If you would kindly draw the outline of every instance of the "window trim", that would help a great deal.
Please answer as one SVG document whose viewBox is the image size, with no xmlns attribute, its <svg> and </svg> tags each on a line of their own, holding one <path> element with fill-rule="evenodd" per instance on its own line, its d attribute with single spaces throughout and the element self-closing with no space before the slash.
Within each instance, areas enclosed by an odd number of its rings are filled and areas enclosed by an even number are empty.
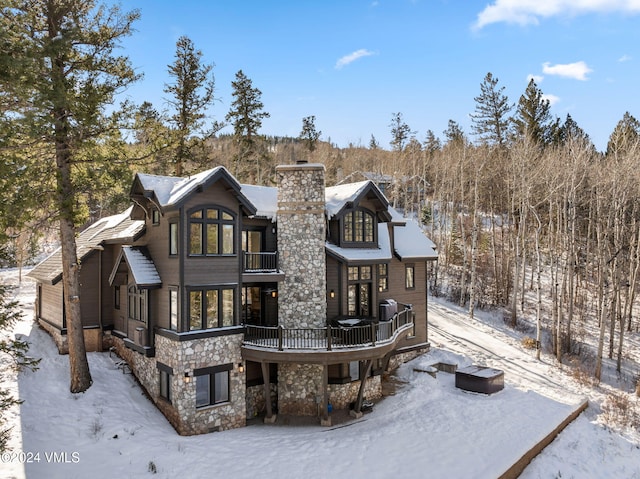
<svg viewBox="0 0 640 479">
<path fill-rule="evenodd" d="M 405 265 L 405 290 L 415 290 L 416 286 L 415 285 L 415 264 L 411 263 Z M 411 271 L 411 274 L 408 273 Z"/>
<path fill-rule="evenodd" d="M 172 389 L 171 385 L 173 377 L 173 368 L 157 361 L 156 366 L 159 374 L 158 375 L 159 397 L 171 404 L 172 402 Z M 166 395 L 163 390 L 163 377 L 166 378 L 164 382 L 166 386 Z"/>
<path fill-rule="evenodd" d="M 187 222 L 187 233 L 188 257 L 209 257 L 232 256 L 237 255 L 237 243 L 236 239 L 237 233 L 237 214 L 231 210 L 222 206 L 216 205 L 203 205 L 188 210 L 186 214 Z M 208 245 L 209 225 L 216 226 L 216 253 L 208 253 Z M 200 252 L 192 252 L 192 225 L 200 225 L 199 240 Z M 231 252 L 225 252 L 225 246 L 229 246 L 225 243 L 225 226 L 231 226 Z M 217 211 L 216 218 L 209 218 L 207 214 L 208 210 L 213 210 Z M 192 214 L 201 212 L 200 218 L 192 218 Z M 222 217 L 226 214 L 230 216 L 230 219 Z"/>
<path fill-rule="evenodd" d="M 174 221 L 169 223 L 169 243 L 168 252 L 170 257 L 174 257 L 179 255 L 179 234 L 178 223 Z"/>
<path fill-rule="evenodd" d="M 389 289 L 389 263 L 380 263 L 377 265 L 378 283 L 378 292 L 387 292 Z M 381 270 L 384 265 L 384 275 Z M 384 279 L 384 284 L 383 282 Z"/>
<path fill-rule="evenodd" d="M 357 317 L 363 316 L 366 317 L 374 317 L 374 312 L 372 308 L 372 303 L 374 299 L 373 284 L 373 274 L 374 270 L 373 265 L 366 264 L 368 265 L 359 265 L 347 266 L 347 315 Z M 362 290 L 363 286 L 366 286 L 368 299 L 368 315 L 362 314 Z M 355 310 L 352 315 L 352 311 L 350 308 L 350 292 L 352 287 L 355 287 Z M 351 273 L 357 270 L 357 278 L 352 277 Z M 368 272 L 368 274 L 363 274 L 363 270 Z"/>
<path fill-rule="evenodd" d="M 369 209 L 360 207 L 352 209 L 344 213 L 340 219 L 340 236 L 342 245 L 348 247 L 377 246 L 378 242 L 376 214 Z M 367 240 L 367 223 L 366 218 L 371 218 L 371 230 L 370 234 L 371 240 Z M 357 215 L 359 212 L 363 215 L 361 231 L 357 227 L 358 222 Z M 362 240 L 357 239 L 360 233 Z M 351 232 L 347 236 L 347 230 Z"/>
<path fill-rule="evenodd" d="M 130 283 L 127 288 L 127 319 L 140 322 L 148 326 L 149 306 L 148 289 L 141 289 L 134 283 Z M 133 315 L 131 310 L 132 300 L 136 302 L 133 305 Z"/>
<path fill-rule="evenodd" d="M 160 224 L 160 213 L 158 209 L 154 208 L 153 207 L 151 214 L 151 219 L 152 225 L 157 226 Z"/>
<path fill-rule="evenodd" d="M 217 329 L 237 326 L 237 304 L 236 296 L 237 284 L 226 284 L 222 285 L 187 286 L 186 291 L 188 304 L 187 305 L 188 316 L 187 321 L 188 327 L 188 331 L 199 331 L 213 329 Z M 208 307 L 206 293 L 210 291 L 231 291 L 233 304 L 232 319 L 232 324 L 224 325 L 224 295 L 219 293 L 217 299 L 217 325 L 212 327 L 206 327 L 207 317 L 206 315 Z M 195 292 L 201 292 L 200 305 L 200 328 L 191 329 L 192 295 Z"/>
<path fill-rule="evenodd" d="M 233 369 L 233 364 L 231 363 L 221 365 L 196 369 L 194 369 L 193 376 L 194 374 L 196 385 L 196 397 L 195 408 L 198 410 L 230 403 L 231 401 L 231 375 L 230 373 Z M 208 400 L 207 404 L 202 403 L 198 404 L 197 388 L 198 378 L 208 376 Z M 222 400 L 216 401 L 215 377 L 219 374 L 225 374 L 227 388 L 225 398 Z"/>
<path fill-rule="evenodd" d="M 177 287 L 173 286 L 169 286 L 169 329 L 173 331 L 179 331 L 180 319 L 179 291 Z M 175 304 L 173 300 L 175 296 Z M 175 318 L 175 324 L 173 319 Z"/>
</svg>

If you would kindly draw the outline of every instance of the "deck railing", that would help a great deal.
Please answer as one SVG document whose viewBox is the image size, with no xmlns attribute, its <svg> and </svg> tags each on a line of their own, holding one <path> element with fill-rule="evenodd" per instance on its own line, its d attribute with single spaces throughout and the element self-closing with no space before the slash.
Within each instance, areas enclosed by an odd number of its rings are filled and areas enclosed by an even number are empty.
<svg viewBox="0 0 640 479">
<path fill-rule="evenodd" d="M 385 344 L 394 340 L 397 334 L 413 327 L 413 309 L 406 309 L 393 316 L 392 320 L 372 322 L 366 325 L 350 326 L 329 326 L 322 328 L 286 328 L 282 326 L 271 327 L 250 325 L 246 325 L 244 344 L 282 351 L 289 350 L 335 350 L 371 347 Z"/>
<path fill-rule="evenodd" d="M 255 273 L 274 272 L 278 271 L 278 252 L 249 252 L 243 251 L 243 264 L 244 272 Z"/>
</svg>

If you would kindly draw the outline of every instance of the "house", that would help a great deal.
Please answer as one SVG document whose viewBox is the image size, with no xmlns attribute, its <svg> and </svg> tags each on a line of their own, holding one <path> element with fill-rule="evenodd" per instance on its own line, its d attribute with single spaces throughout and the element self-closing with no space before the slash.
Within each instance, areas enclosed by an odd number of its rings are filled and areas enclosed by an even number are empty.
<svg viewBox="0 0 640 479">
<path fill-rule="evenodd" d="M 322 425 L 331 425 L 331 410 L 352 408 L 352 415 L 359 416 L 364 399 L 381 397 L 381 373 L 428 350 L 426 274 L 429 262 L 438 259 L 433 245 L 415 222 L 401 218 L 371 180 L 325 188 L 324 165 L 300 163 L 277 167 L 278 187 L 261 187 L 241 184 L 222 166 L 184 178 L 136 174 L 129 194 L 133 205 L 122 214 L 100 220 L 82 232 L 77 239 L 81 287 L 81 309 L 87 347 L 92 350 L 110 349 L 124 359 L 147 393 L 180 434 L 191 435 L 245 426 L 247 418 L 263 415 L 266 422 L 275 422 L 278 414 L 318 416 Z M 50 333 L 63 354 L 66 343 L 60 256 L 57 251 L 29 272 L 37 281 L 36 317 L 40 324 Z"/>
</svg>

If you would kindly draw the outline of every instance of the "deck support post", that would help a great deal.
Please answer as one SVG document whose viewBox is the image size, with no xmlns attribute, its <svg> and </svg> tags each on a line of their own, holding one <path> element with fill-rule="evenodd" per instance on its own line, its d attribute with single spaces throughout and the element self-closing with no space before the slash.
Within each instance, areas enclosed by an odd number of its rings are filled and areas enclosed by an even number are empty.
<svg viewBox="0 0 640 479">
<path fill-rule="evenodd" d="M 364 392 L 367 378 L 370 372 L 372 364 L 372 359 L 368 359 L 360 364 L 360 376 L 361 378 L 359 390 L 356 402 L 355 403 L 354 409 L 350 411 L 350 415 L 359 419 L 362 415 L 361 409 L 364 397 Z"/>
<path fill-rule="evenodd" d="M 331 426 L 332 424 L 331 418 L 329 415 L 328 405 L 329 401 L 328 384 L 328 365 L 324 363 L 323 367 L 322 388 L 322 409 L 321 426 Z"/>
<path fill-rule="evenodd" d="M 264 385 L 264 391 L 266 410 L 266 416 L 264 420 L 265 423 L 274 424 L 277 418 L 277 415 L 273 414 L 273 411 L 271 399 L 270 374 L 270 367 L 268 362 L 261 362 L 262 373 Z"/>
</svg>

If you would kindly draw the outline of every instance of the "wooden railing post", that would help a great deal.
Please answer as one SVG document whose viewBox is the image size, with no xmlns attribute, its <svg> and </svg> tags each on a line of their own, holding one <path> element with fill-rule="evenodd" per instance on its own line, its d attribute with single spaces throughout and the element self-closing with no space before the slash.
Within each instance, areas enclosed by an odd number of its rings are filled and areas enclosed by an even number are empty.
<svg viewBox="0 0 640 479">
<path fill-rule="evenodd" d="M 326 329 L 327 349 L 329 351 L 333 350 L 332 349 L 332 343 L 331 326 L 327 324 Z"/>
</svg>

